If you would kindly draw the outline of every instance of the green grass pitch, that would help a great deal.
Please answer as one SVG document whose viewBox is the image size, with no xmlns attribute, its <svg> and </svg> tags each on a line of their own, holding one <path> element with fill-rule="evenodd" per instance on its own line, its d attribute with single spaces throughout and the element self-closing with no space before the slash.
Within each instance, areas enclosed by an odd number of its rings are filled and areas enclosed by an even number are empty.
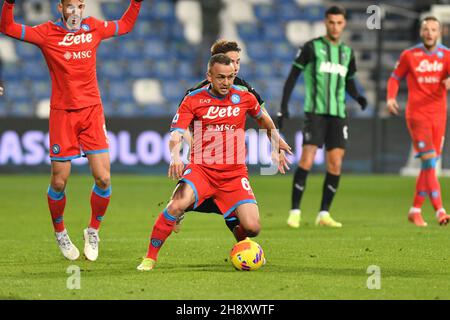
<svg viewBox="0 0 450 320">
<path fill-rule="evenodd" d="M 296 230 L 287 228 L 286 222 L 290 199 L 291 177 L 251 177 L 251 182 L 258 200 L 263 228 L 256 240 L 263 246 L 268 262 L 263 268 L 255 272 L 234 271 L 227 256 L 234 242 L 220 215 L 189 213 L 183 223 L 181 232 L 170 237 L 162 249 L 157 267 L 153 272 L 141 273 L 135 270 L 147 248 L 150 231 L 157 215 L 163 208 L 175 184 L 164 177 L 146 177 L 113 175 L 113 198 L 102 227 L 99 260 L 93 264 L 82 259 L 74 262 L 64 260 L 55 243 L 46 201 L 47 176 L 0 176 L 0 299 L 270 299 L 450 299 L 450 266 L 449 227 L 438 226 L 429 202 L 424 206 L 424 217 L 430 226 L 421 229 L 409 224 L 406 219 L 414 188 L 414 179 L 391 176 L 343 176 L 338 194 L 332 208 L 333 216 L 344 224 L 342 229 L 327 229 L 315 227 L 314 222 L 321 195 L 322 175 L 312 175 L 309 179 L 302 206 L 303 218 L 301 229 Z M 68 185 L 65 223 L 73 242 L 82 250 L 82 232 L 89 220 L 89 198 L 92 182 L 91 177 L 72 175 Z M 73 264 L 81 269 L 81 289 L 67 289 L 68 269 Z M 366 285 L 371 274 L 366 270 L 372 265 L 380 267 L 381 288 L 369 290 Z M 441 179 L 444 201 L 448 204 L 449 179 Z"/>
</svg>

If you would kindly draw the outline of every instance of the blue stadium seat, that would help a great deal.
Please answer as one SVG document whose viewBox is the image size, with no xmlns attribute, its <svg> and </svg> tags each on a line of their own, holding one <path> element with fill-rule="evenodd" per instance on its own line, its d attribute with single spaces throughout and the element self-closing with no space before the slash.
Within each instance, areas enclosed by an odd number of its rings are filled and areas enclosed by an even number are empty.
<svg viewBox="0 0 450 320">
<path fill-rule="evenodd" d="M 31 87 L 31 93 L 34 98 L 34 99 L 39 100 L 47 98 L 50 98 L 51 94 L 51 83 L 48 81 L 34 81 L 30 83 Z"/>
<path fill-rule="evenodd" d="M 129 77 L 133 79 L 144 78 L 149 78 L 153 77 L 154 73 L 153 68 L 151 61 L 152 60 L 147 60 L 139 59 L 137 60 L 133 60 L 128 62 L 128 69 L 127 67 Z"/>
<path fill-rule="evenodd" d="M 20 80 L 18 81 L 7 81 L 5 85 L 5 91 L 6 89 L 5 96 L 7 98 L 15 101 L 21 99 L 26 99 L 31 100 L 31 96 L 29 90 L 30 92 L 28 85 L 28 81 L 24 80 Z"/>
<path fill-rule="evenodd" d="M 105 41 L 100 44 L 100 45 L 97 51 L 97 56 L 102 62 L 103 60 L 104 59 L 113 59 L 118 56 L 117 55 L 118 46 L 116 41 Z"/>
<path fill-rule="evenodd" d="M 143 46 L 141 42 L 140 41 L 132 40 L 128 40 L 126 41 L 121 41 L 118 52 L 121 59 L 124 59 L 129 61 L 136 60 L 140 60 L 142 56 Z M 117 56 L 117 51 L 116 54 Z"/>
<path fill-rule="evenodd" d="M 262 34 L 261 29 L 257 23 L 243 23 L 238 25 L 238 29 L 239 35 L 244 41 L 257 41 L 261 39 L 262 38 Z"/>
<path fill-rule="evenodd" d="M 43 58 L 41 58 L 34 61 L 32 60 L 27 60 L 23 62 L 22 70 L 26 73 L 28 79 L 36 81 L 39 80 L 48 80 L 50 79 L 49 75 L 49 71 L 47 66 L 46 63 Z"/>
<path fill-rule="evenodd" d="M 177 75 L 176 70 L 174 67 L 174 63 L 169 61 L 163 60 L 160 61 L 154 64 L 154 70 L 156 78 L 163 80 L 174 79 Z"/>
<path fill-rule="evenodd" d="M 247 52 L 249 56 L 253 59 L 258 62 L 266 62 L 270 60 L 271 60 L 271 52 L 270 47 L 267 43 L 258 41 L 247 42 Z"/>
<path fill-rule="evenodd" d="M 112 2 L 102 3 L 101 8 L 106 20 L 115 20 L 120 18 L 128 7 L 129 3 L 124 1 L 121 1 L 117 2 Z"/>
<path fill-rule="evenodd" d="M 162 86 L 163 94 L 166 99 L 171 101 L 177 103 L 181 101 L 186 91 L 186 90 L 182 84 L 179 80 L 167 80 L 162 83 Z"/>
<path fill-rule="evenodd" d="M 286 40 L 286 35 L 285 37 L 286 31 L 283 23 L 277 22 L 273 22 L 275 23 L 268 23 L 264 24 L 264 35 L 266 40 L 275 41 L 281 41 Z"/>
<path fill-rule="evenodd" d="M 27 97 L 16 97 L 14 100 L 14 105 L 11 109 L 9 113 L 10 116 L 25 117 L 33 117 L 35 112 L 34 104 L 32 100 Z"/>
<path fill-rule="evenodd" d="M 296 3 L 285 3 L 284 4 L 280 4 L 278 7 L 278 16 L 279 20 L 285 22 L 291 20 L 296 20 L 303 19 L 303 18 L 305 14 Z"/>
<path fill-rule="evenodd" d="M 324 19 L 325 11 L 326 10 L 324 6 L 320 5 L 310 5 L 303 7 L 304 11 L 302 10 L 305 14 L 304 16 L 305 20 L 307 20 L 311 22 L 320 21 Z"/>
<path fill-rule="evenodd" d="M 259 21 L 266 23 L 272 22 L 277 20 L 277 15 L 274 6 L 270 5 L 258 5 L 254 6 L 254 12 Z"/>
<path fill-rule="evenodd" d="M 142 56 L 143 58 L 150 59 L 163 59 L 167 57 L 168 57 L 168 51 L 166 43 L 164 41 L 158 40 L 154 39 L 156 40 L 150 40 L 145 42 L 143 47 Z"/>
<path fill-rule="evenodd" d="M 3 66 L 3 72 L 2 76 L 3 78 L 6 82 L 11 81 L 19 81 L 23 76 L 22 67 L 21 63 L 5 63 Z"/>
<path fill-rule="evenodd" d="M 107 60 L 98 65 L 98 78 L 102 80 L 123 80 L 123 74 L 124 74 L 123 70 L 124 68 L 123 63 L 118 62 L 114 60 Z"/>
<path fill-rule="evenodd" d="M 109 88 L 109 98 L 112 100 L 129 101 L 133 101 L 133 97 L 132 86 L 129 82 L 121 80 L 117 81 L 110 81 Z"/>
<path fill-rule="evenodd" d="M 42 55 L 40 49 L 37 47 L 33 45 L 23 42 L 17 41 L 16 43 L 15 41 L 16 52 L 18 56 L 18 58 L 22 60 L 37 59 L 41 58 L 42 60 Z"/>
<path fill-rule="evenodd" d="M 290 43 L 285 40 L 281 40 L 283 41 L 273 42 L 271 43 L 272 49 L 272 55 L 274 59 L 292 61 L 295 57 L 296 54 L 298 50 L 298 48 L 294 48 Z"/>
</svg>

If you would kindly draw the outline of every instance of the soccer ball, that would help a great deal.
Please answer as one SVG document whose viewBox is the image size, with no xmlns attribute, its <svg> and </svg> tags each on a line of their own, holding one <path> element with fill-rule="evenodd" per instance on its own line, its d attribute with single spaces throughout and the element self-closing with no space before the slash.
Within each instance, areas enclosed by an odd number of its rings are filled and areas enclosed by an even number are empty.
<svg viewBox="0 0 450 320">
<path fill-rule="evenodd" d="M 237 270 L 246 271 L 253 271 L 258 269 L 265 263 L 265 259 L 263 250 L 261 246 L 257 243 L 249 239 L 246 239 L 235 244 L 232 249 L 230 255 L 231 261 L 233 265 Z"/>
</svg>

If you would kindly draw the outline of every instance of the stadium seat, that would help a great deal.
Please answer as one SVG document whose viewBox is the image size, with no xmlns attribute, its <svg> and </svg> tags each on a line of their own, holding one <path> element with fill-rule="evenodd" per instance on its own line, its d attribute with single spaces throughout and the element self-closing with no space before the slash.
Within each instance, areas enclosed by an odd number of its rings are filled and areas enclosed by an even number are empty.
<svg viewBox="0 0 450 320">
<path fill-rule="evenodd" d="M 133 89 L 132 88 L 133 95 L 137 103 L 142 105 L 151 104 L 162 104 L 165 100 L 162 94 L 161 84 L 158 80 L 152 79 L 142 79 L 134 82 Z"/>
<path fill-rule="evenodd" d="M 310 40 L 312 38 L 311 33 L 311 25 L 308 23 L 303 21 L 296 20 L 292 21 L 291 21 L 286 24 L 286 36 L 288 40 L 292 45 L 297 47 L 302 45 L 306 42 Z"/>
<path fill-rule="evenodd" d="M 184 32 L 185 38 L 189 43 L 198 45 L 202 41 L 201 18 L 201 9 L 200 5 L 197 1 L 187 0 L 181 0 L 176 3 L 175 11 L 177 19 L 183 24 L 184 28 Z"/>
<path fill-rule="evenodd" d="M 41 99 L 43 100 L 39 100 L 36 106 L 35 115 L 39 118 L 40 118 L 44 119 L 49 118 L 50 110 L 50 99 Z"/>
<path fill-rule="evenodd" d="M 14 40 L 11 39 L 4 36 L 3 37 L 0 33 L 0 58 L 3 62 L 4 63 L 9 63 L 16 62 L 18 59 L 16 53 Z"/>
<path fill-rule="evenodd" d="M 38 99 L 38 100 L 46 98 L 49 98 L 51 95 L 51 83 L 48 81 L 43 80 L 45 81 L 40 80 L 42 81 L 32 81 L 30 85 L 31 87 L 31 92 L 30 92 L 34 99 Z"/>
<path fill-rule="evenodd" d="M 262 33 L 260 27 L 257 23 L 242 23 L 237 26 L 237 27 L 239 35 L 245 42 L 250 41 L 257 41 L 261 39 L 262 37 Z"/>
<path fill-rule="evenodd" d="M 256 18 L 253 11 L 253 7 L 250 2 L 239 0 L 223 0 L 224 5 L 225 3 L 225 8 L 227 16 L 231 20 L 235 23 L 252 23 L 256 22 Z"/>
</svg>

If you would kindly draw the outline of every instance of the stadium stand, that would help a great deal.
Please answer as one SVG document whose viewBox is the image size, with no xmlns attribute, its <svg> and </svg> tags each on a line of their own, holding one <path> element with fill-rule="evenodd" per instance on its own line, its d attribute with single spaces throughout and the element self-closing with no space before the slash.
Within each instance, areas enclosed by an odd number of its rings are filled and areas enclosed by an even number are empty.
<svg viewBox="0 0 450 320">
<path fill-rule="evenodd" d="M 137 25 L 131 34 L 103 42 L 98 51 L 98 78 L 107 117 L 119 117 L 172 115 L 185 91 L 201 79 L 196 74 L 196 47 L 202 41 L 201 26 L 201 8 L 196 0 L 149 0 L 144 2 Z M 255 86 L 265 99 L 270 113 L 275 113 L 279 107 L 284 82 L 300 45 L 312 38 L 324 34 L 323 18 L 325 5 L 322 1 L 298 0 L 223 0 L 225 6 L 221 16 L 223 38 L 238 40 L 243 48 L 241 76 Z M 4 76 L 7 88 L 22 88 L 7 91 L 7 95 L 0 99 L 0 116 L 46 116 L 45 106 L 50 94 L 50 84 L 47 68 L 41 53 L 32 45 L 11 41 L 0 34 L 0 55 L 4 62 Z M 16 21 L 28 24 L 37 24 L 49 18 L 57 20 L 56 0 L 24 1 L 23 7 L 16 10 Z M 128 5 L 128 1 L 112 0 L 90 0 L 87 6 L 87 14 L 103 19 L 112 20 L 119 18 Z M 304 96 L 304 81 L 300 78 L 293 94 L 291 106 L 293 115 L 302 115 L 301 102 Z M 370 115 L 370 110 L 362 115 L 349 99 L 352 116 Z M 367 81 L 368 77 L 363 68 L 363 78 Z"/>
</svg>

